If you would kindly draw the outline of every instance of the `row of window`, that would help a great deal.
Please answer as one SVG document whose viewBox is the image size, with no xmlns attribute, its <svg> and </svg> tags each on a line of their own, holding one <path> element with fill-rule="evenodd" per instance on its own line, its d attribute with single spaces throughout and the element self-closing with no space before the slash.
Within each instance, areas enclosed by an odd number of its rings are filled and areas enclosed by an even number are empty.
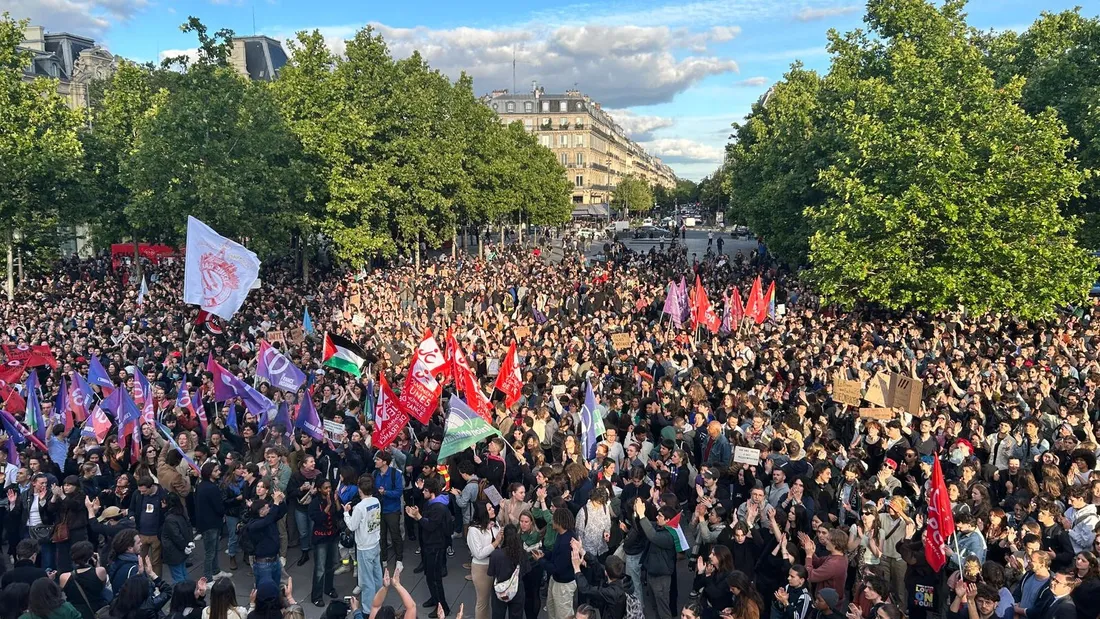
<svg viewBox="0 0 1100 619">
<path fill-rule="evenodd" d="M 560 155 L 560 161 L 563 166 L 567 166 L 571 163 L 570 158 L 570 154 L 566 152 L 562 152 Z M 576 153 L 575 159 L 575 163 L 579 166 L 584 166 L 585 160 L 584 153 Z"/>
<path fill-rule="evenodd" d="M 585 134 L 562 134 L 557 136 L 556 144 L 553 136 L 549 135 L 539 135 L 540 144 L 548 148 L 556 147 L 560 148 L 577 147 L 585 147 Z"/>
<path fill-rule="evenodd" d="M 583 102 L 575 101 L 558 101 L 542 100 L 538 111 L 545 113 L 560 113 L 572 111 L 583 111 L 585 107 Z M 535 102 L 526 100 L 523 104 L 523 113 L 533 113 L 536 111 Z M 517 113 L 517 104 L 513 101 L 509 101 L 505 103 L 505 111 L 508 113 Z M 499 111 L 499 103 L 493 103 L 493 109 Z M 581 118 L 576 121 L 581 123 Z"/>
</svg>

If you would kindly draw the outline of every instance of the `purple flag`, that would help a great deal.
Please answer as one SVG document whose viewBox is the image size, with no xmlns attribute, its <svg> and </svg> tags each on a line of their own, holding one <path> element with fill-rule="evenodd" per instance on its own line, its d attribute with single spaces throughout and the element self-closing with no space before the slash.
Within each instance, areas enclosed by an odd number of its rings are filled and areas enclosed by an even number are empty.
<svg viewBox="0 0 1100 619">
<path fill-rule="evenodd" d="M 232 428 L 235 432 L 239 432 L 239 424 L 236 413 L 235 402 L 230 402 L 229 409 L 227 415 L 227 425 Z"/>
<path fill-rule="evenodd" d="M 323 431 L 321 422 L 311 396 L 307 393 L 303 398 L 302 402 L 299 407 L 295 427 L 317 440 L 323 440 Z"/>
<path fill-rule="evenodd" d="M 284 400 L 279 403 L 277 413 L 274 421 L 277 424 L 281 424 L 285 429 L 286 435 L 292 435 L 294 427 L 289 410 L 289 406 L 288 401 Z"/>
<path fill-rule="evenodd" d="M 671 316 L 676 316 L 678 312 L 678 288 L 670 281 L 666 289 L 666 297 L 662 311 L 663 314 L 667 314 Z"/>
<path fill-rule="evenodd" d="M 583 433 L 583 442 L 586 459 L 591 460 L 595 458 L 598 439 L 596 430 L 595 415 L 597 415 L 595 398 L 591 383 L 586 378 L 586 391 L 585 400 L 580 412 L 581 426 Z"/>
<path fill-rule="evenodd" d="M 89 382 L 93 385 L 101 387 L 107 396 L 114 390 L 115 386 L 108 373 L 102 365 L 97 356 L 93 355 L 90 360 L 89 373 Z"/>
<path fill-rule="evenodd" d="M 157 421 L 156 426 L 157 428 L 167 440 L 174 449 L 181 455 L 183 459 L 196 473 L 200 471 L 200 469 L 195 461 L 186 454 L 172 436 L 168 428 Z"/>
<path fill-rule="evenodd" d="M 72 374 L 72 379 L 69 389 L 69 400 L 79 421 L 87 419 L 94 405 L 94 393 L 88 383 L 76 370 Z"/>
<path fill-rule="evenodd" d="M 296 392 L 306 380 L 305 374 L 298 368 L 284 355 L 262 339 L 258 357 L 257 375 L 263 378 L 279 389 L 289 392 Z"/>
</svg>

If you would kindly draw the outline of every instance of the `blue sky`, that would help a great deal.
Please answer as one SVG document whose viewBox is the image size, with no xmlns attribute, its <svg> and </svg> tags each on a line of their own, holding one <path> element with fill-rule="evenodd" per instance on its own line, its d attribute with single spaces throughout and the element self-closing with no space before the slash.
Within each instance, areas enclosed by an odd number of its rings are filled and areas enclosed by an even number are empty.
<svg viewBox="0 0 1100 619">
<path fill-rule="evenodd" d="M 239 34 L 259 33 L 285 40 L 299 30 L 320 29 L 335 50 L 342 51 L 342 41 L 369 23 L 380 30 L 398 57 L 419 49 L 431 64 L 454 78 L 463 70 L 473 75 L 477 94 L 512 86 L 512 58 L 516 58 L 516 85 L 522 92 L 535 80 L 550 93 L 576 87 L 602 102 L 637 141 L 670 164 L 680 176 L 697 180 L 717 169 L 733 123 L 741 119 L 753 104 L 796 58 L 812 69 L 827 70 L 829 58 L 824 49 L 828 29 L 848 30 L 862 26 L 863 4 L 852 0 L 609 0 L 600 2 L 448 1 L 367 2 L 353 0 L 0 0 L 0 8 L 53 30 L 92 35 L 114 53 L 137 60 L 152 60 L 194 48 L 195 40 L 177 28 L 190 14 L 199 17 L 212 30 L 229 27 Z M 1100 0 L 972 0 L 968 6 L 969 22 L 980 29 L 1024 29 L 1043 11 L 1059 11 L 1079 5 L 1087 16 L 1100 14 Z"/>
</svg>

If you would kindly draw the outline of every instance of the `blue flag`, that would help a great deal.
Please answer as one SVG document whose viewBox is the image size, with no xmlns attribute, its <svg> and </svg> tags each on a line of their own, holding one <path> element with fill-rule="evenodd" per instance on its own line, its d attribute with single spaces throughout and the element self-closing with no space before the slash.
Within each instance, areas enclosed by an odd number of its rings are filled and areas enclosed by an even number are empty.
<svg viewBox="0 0 1100 619">
<path fill-rule="evenodd" d="M 308 335 L 312 335 L 316 332 L 312 321 L 308 311 L 308 307 L 304 309 L 303 324 L 303 328 L 304 332 Z"/>
<path fill-rule="evenodd" d="M 282 400 L 279 404 L 275 418 L 275 423 L 283 426 L 287 435 L 292 435 L 294 427 L 289 410 L 289 405 L 286 400 Z"/>
<path fill-rule="evenodd" d="M 296 421 L 294 426 L 318 441 L 323 440 L 323 428 L 317 411 L 308 391 L 304 396 L 302 402 L 299 407 Z"/>
<path fill-rule="evenodd" d="M 598 435 L 596 431 L 596 419 L 597 413 L 594 393 L 590 381 L 586 380 L 586 391 L 585 400 L 580 412 L 581 426 L 583 434 L 583 441 L 584 451 L 586 459 L 591 460 L 595 458 L 596 446 L 598 442 Z"/>
<path fill-rule="evenodd" d="M 104 389 L 104 393 L 109 395 L 115 386 L 108 373 L 102 365 L 97 356 L 93 355 L 90 360 L 89 373 L 89 382 L 93 385 L 98 386 Z"/>
<path fill-rule="evenodd" d="M 0 421 L 4 431 L 9 437 L 9 444 L 14 444 L 20 446 L 25 445 L 27 441 L 22 432 L 18 426 L 17 422 L 10 414 L 5 411 L 0 411 Z"/>
<path fill-rule="evenodd" d="M 239 426 L 236 413 L 235 403 L 231 401 L 227 415 L 227 425 L 235 432 L 239 433 Z"/>
<path fill-rule="evenodd" d="M 170 444 L 182 457 L 185 462 L 196 472 L 200 472 L 200 469 L 195 461 L 186 454 L 178 444 L 176 440 L 172 436 L 168 428 L 159 422 L 155 422 L 157 428 Z"/>
</svg>

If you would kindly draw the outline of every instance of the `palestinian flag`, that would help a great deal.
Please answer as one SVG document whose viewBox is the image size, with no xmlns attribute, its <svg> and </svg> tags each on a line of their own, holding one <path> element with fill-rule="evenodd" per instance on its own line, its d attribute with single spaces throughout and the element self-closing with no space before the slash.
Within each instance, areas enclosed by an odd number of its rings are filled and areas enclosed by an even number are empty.
<svg viewBox="0 0 1100 619">
<path fill-rule="evenodd" d="M 366 361 L 366 352 L 356 344 L 348 339 L 338 335 L 325 333 L 323 349 L 323 365 L 337 369 L 353 375 L 357 378 L 361 376 L 361 369 Z"/>
<path fill-rule="evenodd" d="M 680 524 L 681 513 L 677 513 L 673 518 L 667 520 L 665 528 L 673 537 L 677 552 L 686 552 L 689 546 L 685 535 Z"/>
</svg>

